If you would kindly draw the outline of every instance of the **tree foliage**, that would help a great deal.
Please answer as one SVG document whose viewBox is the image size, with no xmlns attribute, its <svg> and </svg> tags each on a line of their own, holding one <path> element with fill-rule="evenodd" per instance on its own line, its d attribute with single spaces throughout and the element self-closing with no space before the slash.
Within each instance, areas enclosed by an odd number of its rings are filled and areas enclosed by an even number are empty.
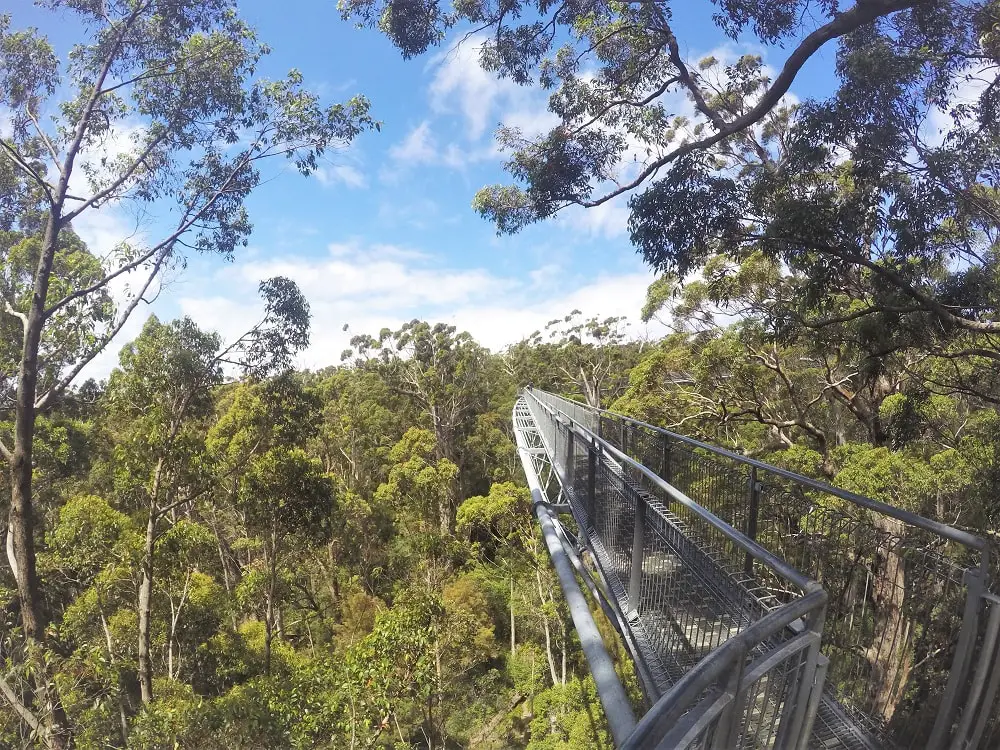
<svg viewBox="0 0 1000 750">
<path fill-rule="evenodd" d="M 39 33 L 0 20 L 0 101 L 14 116 L 0 143 L 0 397 L 0 447 L 10 466 L 9 568 L 0 571 L 0 746 L 180 748 L 502 747 L 537 748 L 610 747 L 608 731 L 522 483 L 509 420 L 518 389 L 531 385 L 632 415 L 994 538 L 1000 482 L 995 276 L 997 4 L 871 0 L 847 7 L 827 2 L 718 2 L 711 22 L 730 36 L 788 48 L 785 65 L 772 81 L 761 59 L 684 61 L 669 4 L 528 6 L 346 1 L 343 12 L 384 30 L 407 55 L 419 54 L 464 21 L 491 29 L 480 53 L 487 70 L 548 88 L 560 125 L 535 140 L 503 128 L 517 186 L 486 188 L 476 205 L 511 230 L 571 205 L 595 205 L 632 190 L 632 238 L 660 273 L 642 311 L 674 329 L 656 342 L 634 342 L 623 320 L 571 313 L 503 352 L 493 353 L 453 326 L 417 320 L 353 340 L 341 366 L 296 373 L 290 365 L 309 340 L 310 308 L 294 283 L 281 277 L 262 282 L 263 316 L 228 343 L 199 321 L 149 319 L 105 384 L 71 382 L 155 288 L 154 279 L 191 249 L 233 256 L 252 231 L 244 203 L 273 155 L 308 173 L 320 154 L 374 125 L 361 98 L 325 108 L 296 74 L 266 82 L 255 73 L 266 47 L 224 2 L 48 2 L 45 6 L 82 21 L 83 37 L 65 62 Z M 909 580 L 895 551 L 871 562 L 895 569 L 905 586 L 841 592 L 862 598 L 866 615 L 910 623 L 930 661 L 951 649 L 948 634 L 921 625 L 920 614 L 951 603 Z M 87 248 L 71 229 L 74 218 L 127 197 L 177 219 L 161 236 L 125 239 L 110 252 Z M 829 99 L 792 106 L 781 100 L 802 64 L 835 39 L 838 89 Z M 882 673 L 863 689 L 879 698 L 884 721 L 902 722 L 924 686 Z M 967 74 L 988 79 L 978 96 L 959 104 L 955 89 Z M 879 666 L 877 648 L 850 653 L 861 674 Z M 111 296 L 110 283 L 139 277 L 124 302 Z M 936 139 L 926 124 L 932 110 L 949 125 Z M 694 114 L 669 109 L 681 92 Z"/>
</svg>

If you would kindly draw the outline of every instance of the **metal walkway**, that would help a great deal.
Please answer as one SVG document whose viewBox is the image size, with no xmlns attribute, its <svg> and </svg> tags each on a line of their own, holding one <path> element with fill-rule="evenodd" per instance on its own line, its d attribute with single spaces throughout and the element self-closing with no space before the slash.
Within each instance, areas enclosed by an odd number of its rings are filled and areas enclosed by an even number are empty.
<svg viewBox="0 0 1000 750">
<path fill-rule="evenodd" d="M 616 744 L 623 748 L 691 748 L 968 749 L 1000 746 L 1000 711 L 996 707 L 1000 676 L 1000 600 L 987 590 L 991 561 L 987 542 L 972 534 L 649 425 L 534 389 L 519 397 L 513 416 L 517 443 L 538 516 L 588 658 Z M 644 695 L 638 723 L 603 646 L 583 637 L 594 627 L 573 569 L 628 647 Z"/>
</svg>

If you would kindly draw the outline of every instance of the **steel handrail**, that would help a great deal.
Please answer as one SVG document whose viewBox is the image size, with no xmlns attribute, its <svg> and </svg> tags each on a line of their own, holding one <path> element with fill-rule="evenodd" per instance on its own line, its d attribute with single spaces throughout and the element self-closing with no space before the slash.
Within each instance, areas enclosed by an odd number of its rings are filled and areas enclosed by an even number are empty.
<svg viewBox="0 0 1000 750">
<path fill-rule="evenodd" d="M 531 462 L 531 450 L 520 430 L 515 430 L 515 441 L 532 499 L 532 505 L 568 608 L 586 658 L 613 737 L 619 745 L 634 729 L 636 722 L 627 694 L 615 670 L 613 660 L 607 651 L 600 633 L 592 617 L 589 606 L 576 580 L 574 568 L 557 530 L 558 523 L 551 510 L 544 490 Z M 512 416 L 516 422 L 518 406 L 516 402 Z"/>
<path fill-rule="evenodd" d="M 985 558 L 989 553 L 989 544 L 987 540 L 974 534 L 867 497 L 845 490 L 815 479 L 715 446 L 697 440 L 613 411 L 577 402 L 543 390 L 532 389 L 528 392 L 533 395 L 537 392 L 587 411 L 602 413 L 661 434 L 692 446 L 771 473 L 889 516 L 982 552 Z M 541 399 L 534 397 L 541 403 Z"/>
<path fill-rule="evenodd" d="M 697 503 L 687 495 L 671 485 L 651 470 L 629 456 L 565 413 L 546 404 L 529 391 L 528 393 L 538 405 L 558 419 L 560 415 L 573 425 L 577 433 L 590 440 L 596 445 L 622 463 L 641 473 L 674 500 L 684 506 L 700 518 L 717 529 L 727 538 L 748 554 L 782 577 L 795 585 L 804 593 L 822 589 L 821 585 L 766 549 L 758 543 Z"/>
<path fill-rule="evenodd" d="M 705 657 L 690 671 L 686 674 L 647 711 L 620 750 L 630 750 L 649 747 L 652 742 L 662 736 L 664 720 L 670 718 L 670 713 L 686 710 L 686 704 L 691 704 L 729 669 L 752 649 L 799 619 L 826 606 L 828 596 L 826 590 L 818 589 L 801 598 L 788 603 L 770 612 L 741 632 L 735 635 Z M 803 649 L 808 647 L 807 638 L 818 639 L 818 634 L 811 634 L 807 631 L 796 638 L 803 638 Z"/>
</svg>

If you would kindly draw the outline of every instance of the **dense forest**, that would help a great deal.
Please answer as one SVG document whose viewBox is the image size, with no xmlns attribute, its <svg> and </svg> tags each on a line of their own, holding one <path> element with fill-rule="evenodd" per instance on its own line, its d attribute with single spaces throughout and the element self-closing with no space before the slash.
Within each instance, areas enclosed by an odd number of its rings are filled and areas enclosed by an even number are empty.
<svg viewBox="0 0 1000 750">
<path fill-rule="evenodd" d="M 304 372 L 293 365 L 310 340 L 310 302 L 281 275 L 260 282 L 261 318 L 227 341 L 206 320 L 149 318 L 134 341 L 118 338 L 130 316 L 162 291 L 158 280 L 197 253 L 233 259 L 253 234 L 246 202 L 262 181 L 259 165 L 282 159 L 307 176 L 324 153 L 379 127 L 364 96 L 326 105 L 294 71 L 276 82 L 255 75 L 268 48 L 223 0 L 48 0 L 40 5 L 81 18 L 86 35 L 62 61 L 42 34 L 0 14 L 0 298 L 0 431 L 6 564 L 0 572 L 0 748 L 610 748 L 599 703 L 533 518 L 510 429 L 517 390 L 529 384 L 709 441 L 993 538 L 1000 527 L 1000 280 L 998 276 L 1000 129 L 1000 3 L 902 0 L 719 2 L 705 15 L 725 33 L 792 50 L 777 76 L 752 54 L 727 67 L 714 58 L 684 62 L 664 3 L 488 3 L 342 2 L 344 17 L 378 29 L 407 57 L 423 53 L 463 23 L 493 30 L 481 53 L 483 70 L 552 92 L 550 107 L 562 124 L 536 138 L 506 127 L 498 134 L 515 184 L 484 188 L 472 205 L 505 232 L 628 192 L 632 241 L 659 275 L 648 291 L 643 317 L 664 322 L 668 335 L 638 341 L 620 318 L 572 310 L 520 343 L 493 352 L 450 324 L 422 321 L 356 335 L 336 366 Z M 123 199 L 143 204 L 158 217 L 141 241 L 123 237 L 111 255 L 97 255 L 73 229 L 88 213 Z M 837 89 L 829 98 L 796 103 L 782 98 L 810 54 L 835 39 Z M 144 123 L 117 159 L 87 160 L 87 148 L 136 119 Z M 88 364 L 108 348 L 121 354 L 106 381 L 83 380 Z M 694 109 L 682 117 L 658 99 L 678 90 Z M 949 127 L 930 138 L 925 123 L 933 110 Z"/>
<path fill-rule="evenodd" d="M 415 322 L 375 338 L 360 336 L 342 368 L 234 379 L 224 374 L 235 350 L 188 319 L 163 323 L 151 317 L 136 340 L 125 347 L 110 380 L 68 392 L 38 418 L 34 490 L 45 539 L 37 564 L 51 618 L 54 679 L 78 746 L 229 748 L 473 745 L 487 747 L 608 744 L 599 709 L 543 548 L 536 535 L 511 436 L 510 414 L 519 377 L 573 392 L 571 373 L 608 379 L 593 386 L 607 397 L 622 390 L 636 345 L 586 345 L 562 326 L 555 341 L 495 356 L 452 327 Z M 15 589 L 5 574 L 5 657 L 13 663 L 17 610 Z M 32 727 L 14 712 L 3 712 L 2 741 L 20 747 Z M 16 670 L 3 679 L 17 701 L 27 674 Z"/>
</svg>

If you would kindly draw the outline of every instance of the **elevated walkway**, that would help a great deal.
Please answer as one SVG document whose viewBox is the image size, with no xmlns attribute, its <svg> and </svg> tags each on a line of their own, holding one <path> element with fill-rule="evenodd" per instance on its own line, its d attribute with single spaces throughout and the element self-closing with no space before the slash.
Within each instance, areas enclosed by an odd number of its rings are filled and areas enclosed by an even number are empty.
<svg viewBox="0 0 1000 750">
<path fill-rule="evenodd" d="M 994 714 L 1000 671 L 996 666 L 1000 600 L 988 593 L 989 550 L 982 538 L 650 425 L 530 389 L 516 402 L 513 417 L 522 463 L 546 517 L 580 576 L 619 632 L 639 675 L 647 711 L 636 724 L 631 714 L 618 722 L 601 694 L 619 747 L 710 748 L 989 748 L 1000 734 Z"/>
</svg>

